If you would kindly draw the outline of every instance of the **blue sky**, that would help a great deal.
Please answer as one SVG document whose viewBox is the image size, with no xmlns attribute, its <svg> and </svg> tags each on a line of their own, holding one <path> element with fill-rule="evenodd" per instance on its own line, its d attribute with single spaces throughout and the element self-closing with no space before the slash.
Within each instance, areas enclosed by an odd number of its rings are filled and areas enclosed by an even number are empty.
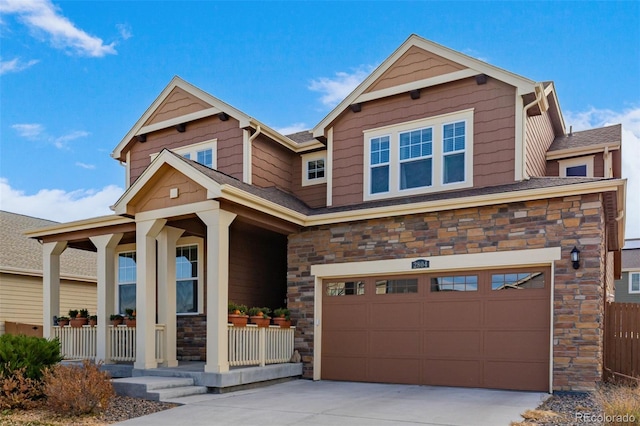
<svg viewBox="0 0 640 426">
<path fill-rule="evenodd" d="M 627 238 L 640 236 L 640 2 L 256 2 L 197 2 L 0 0 L 0 209 L 58 221 L 74 220 L 110 213 L 108 206 L 115 202 L 124 189 L 124 169 L 108 155 L 175 74 L 215 96 L 283 132 L 312 128 L 361 80 L 413 33 L 537 81 L 554 80 L 566 121 L 576 130 L 616 123 L 623 123 L 624 173 L 629 178 Z"/>
</svg>

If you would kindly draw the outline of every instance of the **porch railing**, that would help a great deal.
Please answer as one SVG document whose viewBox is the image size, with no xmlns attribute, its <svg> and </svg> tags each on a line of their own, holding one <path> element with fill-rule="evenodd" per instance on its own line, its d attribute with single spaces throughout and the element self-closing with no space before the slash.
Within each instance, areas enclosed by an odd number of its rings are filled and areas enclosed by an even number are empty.
<svg viewBox="0 0 640 426">
<path fill-rule="evenodd" d="M 264 327 L 259 327 L 250 324 L 244 327 L 235 327 L 229 324 L 228 331 L 228 354 L 230 366 L 263 365 L 289 362 L 294 350 L 294 336 L 295 328 L 281 328 L 276 326 Z"/>
<path fill-rule="evenodd" d="M 72 360 L 83 359 L 95 360 L 97 355 L 97 328 L 93 326 L 84 326 L 80 328 L 76 328 L 68 326 L 62 327 L 54 326 L 52 336 L 58 338 L 60 342 L 61 352 L 62 356 L 66 359 Z M 109 325 L 107 332 L 110 336 L 110 345 L 107 349 L 107 358 L 113 361 L 135 361 L 136 353 L 136 327 L 116 326 Z M 161 324 L 156 324 L 155 330 L 156 336 L 156 345 L 155 349 L 156 361 L 160 363 L 164 361 L 164 345 L 165 325 Z"/>
</svg>

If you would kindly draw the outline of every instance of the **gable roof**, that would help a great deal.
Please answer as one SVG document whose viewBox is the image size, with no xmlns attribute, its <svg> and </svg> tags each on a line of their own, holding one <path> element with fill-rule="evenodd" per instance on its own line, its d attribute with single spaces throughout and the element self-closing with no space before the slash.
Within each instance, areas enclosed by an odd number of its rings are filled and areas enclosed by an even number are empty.
<svg viewBox="0 0 640 426">
<path fill-rule="evenodd" d="M 379 66 L 318 124 L 312 130 L 314 137 L 324 137 L 326 128 L 351 104 L 374 99 L 386 95 L 405 92 L 416 88 L 448 82 L 483 74 L 505 82 L 517 88 L 521 94 L 533 92 L 536 82 L 494 66 L 472 57 L 412 34 L 404 43 Z M 368 89 L 404 55 L 412 47 L 419 48 L 466 67 L 465 69 L 435 77 L 427 78 L 411 84 L 404 84 L 399 86 L 394 90 L 387 89 L 366 93 Z"/>
<path fill-rule="evenodd" d="M 240 128 L 254 128 L 279 143 L 297 152 L 301 150 L 316 148 L 322 146 L 318 140 L 306 141 L 302 143 L 293 140 L 228 104 L 187 82 L 178 76 L 174 76 L 168 84 L 115 148 L 111 154 L 112 158 L 123 160 L 123 152 L 135 136 L 141 135 L 165 128 L 218 114 L 223 112 L 238 120 Z M 163 104 L 171 95 L 176 87 L 202 101 L 201 108 L 181 116 L 157 122 L 149 121 Z M 210 105 L 209 109 L 203 106 Z"/>
<path fill-rule="evenodd" d="M 554 158 L 559 155 L 565 155 L 573 151 L 579 154 L 586 153 L 585 151 L 596 149 L 601 152 L 606 146 L 610 149 L 619 149 L 621 142 L 621 124 L 617 124 L 605 127 L 574 132 L 569 134 L 559 136 L 555 138 L 548 151 L 547 158 Z"/>
<path fill-rule="evenodd" d="M 42 228 L 58 224 L 57 222 L 4 211 L 0 211 L 0 241 L 2 241 L 2 248 L 0 252 L 0 272 L 24 275 L 42 276 L 43 262 L 42 247 L 37 241 L 26 236 L 25 231 L 35 228 Z M 97 273 L 95 253 L 77 249 L 67 248 L 60 257 L 61 277 L 65 279 L 79 279 L 87 281 L 95 281 Z"/>
</svg>

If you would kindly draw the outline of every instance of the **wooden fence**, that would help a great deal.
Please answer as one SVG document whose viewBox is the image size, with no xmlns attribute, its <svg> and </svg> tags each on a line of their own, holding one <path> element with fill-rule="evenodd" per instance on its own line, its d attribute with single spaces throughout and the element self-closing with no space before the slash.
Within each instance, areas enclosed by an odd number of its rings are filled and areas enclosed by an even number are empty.
<svg viewBox="0 0 640 426">
<path fill-rule="evenodd" d="M 605 380 L 618 379 L 628 379 L 640 382 L 640 304 L 634 303 L 607 303 L 605 307 L 604 350 L 604 362 L 603 375 Z"/>
<path fill-rule="evenodd" d="M 23 334 L 28 336 L 43 337 L 43 330 L 41 325 L 28 324 L 22 323 L 12 322 L 6 321 L 4 324 L 4 332 L 7 334 L 12 334 L 14 335 Z"/>
</svg>

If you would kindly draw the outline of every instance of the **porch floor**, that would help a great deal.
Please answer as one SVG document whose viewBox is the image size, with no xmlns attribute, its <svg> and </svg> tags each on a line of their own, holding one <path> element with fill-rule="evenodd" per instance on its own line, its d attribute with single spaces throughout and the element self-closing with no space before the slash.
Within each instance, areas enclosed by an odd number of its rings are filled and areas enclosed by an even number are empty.
<svg viewBox="0 0 640 426">
<path fill-rule="evenodd" d="M 132 364 L 106 364 L 101 367 L 111 373 L 112 377 L 173 377 L 192 378 L 195 386 L 206 386 L 210 392 L 219 393 L 279 382 L 301 377 L 302 373 L 302 363 L 294 363 L 272 364 L 264 366 L 231 367 L 228 372 L 220 373 L 212 373 L 204 371 L 205 362 L 191 361 L 180 361 L 177 367 L 160 367 L 153 369 L 135 369 Z"/>
</svg>

